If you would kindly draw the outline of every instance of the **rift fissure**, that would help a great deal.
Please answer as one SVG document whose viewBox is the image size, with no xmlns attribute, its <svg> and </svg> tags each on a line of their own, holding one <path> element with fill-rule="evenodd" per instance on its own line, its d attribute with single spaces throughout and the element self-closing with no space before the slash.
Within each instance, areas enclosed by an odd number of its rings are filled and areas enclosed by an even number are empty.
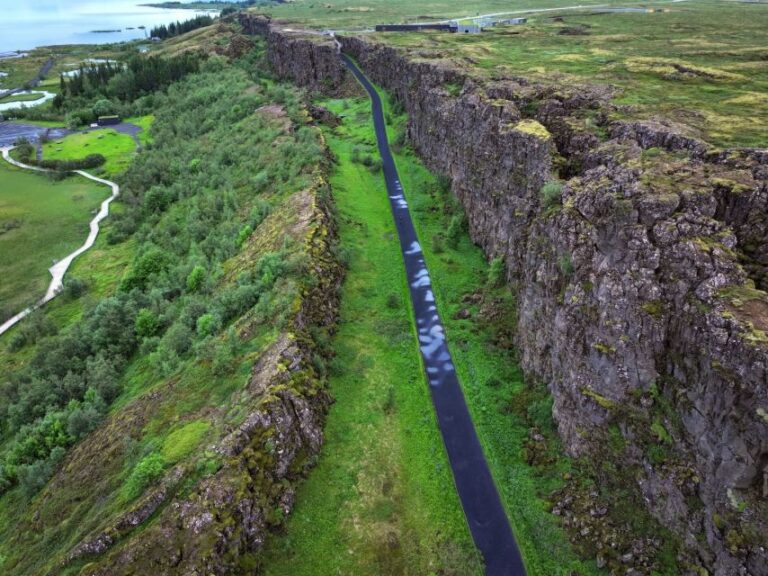
<svg viewBox="0 0 768 576">
<path fill-rule="evenodd" d="M 393 94 L 409 113 L 408 139 L 429 168 L 448 177 L 466 212 L 472 238 L 492 258 L 504 259 L 508 280 L 518 296 L 517 344 L 526 373 L 547 382 L 554 399 L 554 416 L 569 454 L 606 462 L 628 473 L 629 482 L 651 516 L 675 538 L 681 570 L 707 569 L 718 574 L 768 574 L 768 555 L 758 534 L 766 534 L 765 465 L 768 422 L 754 406 L 768 406 L 768 320 L 765 287 L 768 217 L 765 207 L 768 172 L 765 150 L 718 150 L 666 120 L 611 120 L 611 90 L 605 87 L 544 85 L 521 78 L 482 80 L 464 72 L 456 64 L 421 53 L 414 55 L 361 37 L 343 36 L 338 40 L 372 80 Z M 331 40 L 284 31 L 264 18 L 243 16 L 246 31 L 267 36 L 269 60 L 278 75 L 316 91 L 340 95 L 353 90 Z M 558 182 L 559 191 L 544 199 L 541 192 L 549 182 Z"/>
</svg>

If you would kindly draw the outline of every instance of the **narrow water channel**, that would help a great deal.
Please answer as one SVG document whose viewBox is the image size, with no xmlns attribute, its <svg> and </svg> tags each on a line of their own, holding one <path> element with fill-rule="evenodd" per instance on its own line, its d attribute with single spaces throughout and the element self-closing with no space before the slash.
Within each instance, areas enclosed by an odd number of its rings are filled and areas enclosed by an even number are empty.
<svg viewBox="0 0 768 576">
<path fill-rule="evenodd" d="M 525 568 L 498 492 L 486 461 L 461 389 L 438 311 L 428 269 L 415 230 L 395 163 L 388 142 L 382 103 L 377 91 L 349 57 L 342 54 L 344 62 L 371 97 L 374 125 L 391 207 L 399 237 L 418 333 L 419 344 L 440 429 L 449 459 L 455 483 L 474 542 L 484 558 L 487 576 L 525 576 Z"/>
</svg>

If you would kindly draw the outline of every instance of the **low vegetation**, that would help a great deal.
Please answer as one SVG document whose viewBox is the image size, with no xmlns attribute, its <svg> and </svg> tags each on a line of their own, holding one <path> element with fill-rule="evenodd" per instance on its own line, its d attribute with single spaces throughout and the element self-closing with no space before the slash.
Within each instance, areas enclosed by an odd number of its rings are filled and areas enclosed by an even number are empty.
<svg viewBox="0 0 768 576">
<path fill-rule="evenodd" d="M 121 179 L 123 196 L 97 248 L 102 258 L 90 260 L 92 266 L 110 279 L 75 283 L 85 269 L 75 266 L 70 297 L 43 311 L 43 315 L 1 338 L 0 363 L 11 368 L 0 386 L 0 516 L 9 520 L 0 527 L 0 551 L 15 574 L 32 573 L 51 563 L 73 537 L 81 537 L 110 518 L 156 480 L 160 474 L 177 461 L 200 456 L 195 450 L 203 437 L 213 432 L 208 406 L 225 405 L 247 376 L 256 354 L 271 342 L 291 314 L 307 272 L 300 248 L 290 237 L 293 194 L 308 188 L 323 157 L 314 129 L 306 126 L 295 92 L 262 76 L 254 76 L 213 56 L 197 72 L 163 92 L 153 92 L 152 144 L 137 156 Z M 89 468 L 91 486 L 72 486 L 89 505 L 69 509 L 70 495 L 64 487 L 47 493 L 58 513 L 71 520 L 61 526 L 47 525 L 44 537 L 18 528 L 27 518 L 35 494 L 56 470 L 64 453 L 113 413 L 131 409 L 144 392 L 171 383 L 167 404 L 156 405 L 145 428 L 131 429 L 132 418 L 117 419 L 131 438 L 132 448 Z M 92 300 L 76 314 L 78 299 Z M 90 299 L 96 283 L 104 296 Z M 271 112 L 259 111 L 266 104 L 272 104 Z"/>
</svg>

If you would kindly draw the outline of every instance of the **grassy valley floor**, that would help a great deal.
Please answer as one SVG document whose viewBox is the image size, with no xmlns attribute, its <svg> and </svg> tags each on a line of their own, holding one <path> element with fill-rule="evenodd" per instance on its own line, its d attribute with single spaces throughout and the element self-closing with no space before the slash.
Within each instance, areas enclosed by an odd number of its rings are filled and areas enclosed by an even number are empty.
<svg viewBox="0 0 768 576">
<path fill-rule="evenodd" d="M 403 263 L 382 177 L 351 161 L 356 138 L 374 139 L 368 116 L 358 105 L 359 120 L 340 129 L 337 134 L 327 134 L 328 143 L 339 161 L 332 179 L 343 248 L 349 257 L 349 269 L 342 296 L 341 325 L 333 344 L 337 355 L 331 366 L 330 388 L 335 401 L 326 424 L 326 442 L 318 466 L 298 491 L 297 504 L 284 536 L 273 538 L 263 560 L 266 575 L 319 576 L 338 574 L 482 574 L 453 484 L 423 374 L 413 331 Z"/>
<path fill-rule="evenodd" d="M 332 370 L 331 390 L 336 400 L 328 419 L 326 444 L 318 467 L 298 492 L 297 506 L 284 535 L 271 540 L 264 562 L 269 576 L 344 574 L 471 574 L 477 571 L 468 560 L 469 535 L 456 496 L 418 356 L 415 336 L 407 321 L 410 308 L 401 257 L 382 176 L 377 170 L 377 158 L 368 100 L 331 100 L 321 103 L 345 119 L 342 126 L 325 134 L 338 162 L 332 184 L 339 209 L 342 244 L 350 254 L 350 267 L 342 299 L 342 326 L 333 344 L 338 355 Z M 525 386 L 505 332 L 493 321 L 494 311 L 509 314 L 514 304 L 509 290 L 488 285 L 489 265 L 463 228 L 446 235 L 453 217 L 462 218 L 450 195 L 406 148 L 396 145 L 398 167 L 430 270 L 451 347 L 468 403 L 531 575 L 598 574 L 594 564 L 578 560 L 543 497 L 558 487 L 569 463 L 559 458 L 542 475 L 525 462 L 525 446 L 531 426 L 536 426 L 552 439 L 551 452 L 557 453 L 550 401 L 542 391 L 534 392 Z M 405 118 L 390 107 L 391 142 L 402 142 Z"/>
</svg>

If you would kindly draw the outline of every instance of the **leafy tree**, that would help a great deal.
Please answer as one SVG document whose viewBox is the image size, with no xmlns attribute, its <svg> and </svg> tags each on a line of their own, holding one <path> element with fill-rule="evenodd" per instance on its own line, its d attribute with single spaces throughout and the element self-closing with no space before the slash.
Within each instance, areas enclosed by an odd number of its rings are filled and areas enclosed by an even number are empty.
<svg viewBox="0 0 768 576">
<path fill-rule="evenodd" d="M 159 332 L 161 325 L 160 319 L 158 317 L 155 313 L 148 309 L 141 309 L 137 315 L 135 322 L 135 331 L 138 338 L 142 340 L 154 336 Z"/>
<path fill-rule="evenodd" d="M 110 100 L 106 99 L 100 99 L 94 104 L 93 109 L 93 114 L 98 117 L 111 115 L 115 113 L 115 109 L 113 104 Z"/>
<path fill-rule="evenodd" d="M 186 282 L 187 292 L 198 292 L 202 287 L 206 279 L 206 271 L 204 267 L 200 265 L 196 265 L 187 277 Z"/>
</svg>

